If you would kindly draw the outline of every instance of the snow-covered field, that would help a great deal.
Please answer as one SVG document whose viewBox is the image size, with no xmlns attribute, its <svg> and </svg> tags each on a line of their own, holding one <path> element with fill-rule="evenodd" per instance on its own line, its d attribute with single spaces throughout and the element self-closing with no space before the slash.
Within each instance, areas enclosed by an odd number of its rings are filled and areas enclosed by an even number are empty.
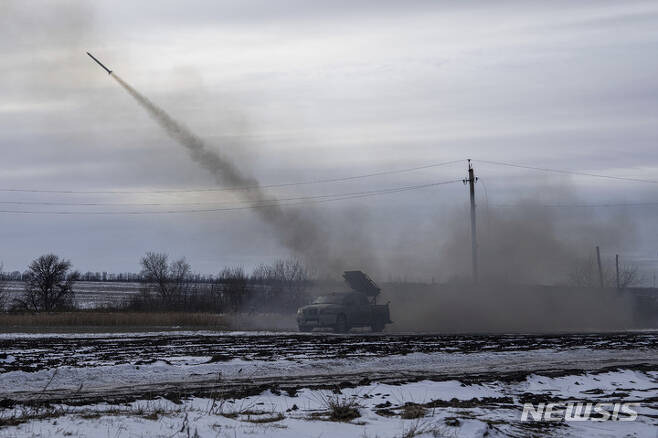
<svg viewBox="0 0 658 438">
<path fill-rule="evenodd" d="M 77 281 L 74 287 L 76 306 L 80 308 L 93 308 L 105 305 L 119 305 L 132 296 L 138 294 L 143 284 L 136 282 L 111 282 L 89 281 Z M 5 289 L 9 295 L 9 300 L 22 294 L 24 289 L 25 283 L 18 281 L 10 281 L 5 284 Z"/>
<path fill-rule="evenodd" d="M 29 436 L 175 436 L 388 437 L 437 436 L 621 436 L 655 437 L 658 429 L 658 336 L 653 333 L 537 336 L 337 335 L 324 334 L 172 332 L 168 333 L 70 335 L 33 335 L 7 334 L 0 337 L 0 437 Z M 588 402 L 639 402 L 636 421 L 521 422 L 523 403 L 563 403 L 570 400 Z"/>
</svg>

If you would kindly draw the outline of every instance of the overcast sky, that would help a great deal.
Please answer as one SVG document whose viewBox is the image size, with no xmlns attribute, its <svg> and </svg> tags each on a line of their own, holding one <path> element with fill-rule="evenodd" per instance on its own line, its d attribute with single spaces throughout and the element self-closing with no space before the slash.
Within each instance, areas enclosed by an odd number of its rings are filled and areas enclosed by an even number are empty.
<svg viewBox="0 0 658 438">
<path fill-rule="evenodd" d="M 84 54 L 87 50 L 263 184 L 334 178 L 471 158 L 483 183 L 478 185 L 478 205 L 485 221 L 484 210 L 531 197 L 542 203 L 658 202 L 657 185 L 549 174 L 477 162 L 488 160 L 658 180 L 658 5 L 655 1 L 475 2 L 409 1 L 23 1 L 0 1 L 0 189 L 143 192 L 114 194 L 71 194 L 0 192 L 0 211 L 122 212 L 186 209 L 185 203 L 240 205 L 230 192 L 161 194 L 153 190 L 212 188 L 215 180 L 158 128 L 116 83 Z M 34 256 L 51 251 L 71 259 L 80 271 L 139 271 L 138 259 L 146 250 L 165 251 L 174 256 L 186 256 L 195 270 L 210 274 L 226 264 L 253 265 L 289 254 L 273 235 L 274 231 L 248 209 L 222 213 L 142 215 L 69 215 L 0 213 L 0 257 L 6 270 L 22 270 Z M 467 188 L 456 184 L 371 198 L 306 206 L 338 230 L 349 223 L 350 233 L 363 234 L 387 267 L 395 262 L 400 275 L 416 275 L 408 266 L 434 256 L 448 231 L 440 223 L 466 212 Z M 366 191 L 464 178 L 466 162 L 454 165 L 338 183 L 291 187 L 270 191 L 282 197 Z M 658 207 L 580 209 L 581 220 L 614 215 L 641 237 L 605 251 L 655 257 L 658 246 L 655 223 Z M 160 203 L 166 207 L 131 205 L 80 206 L 75 203 L 135 204 Z M 433 270 L 425 266 L 417 276 L 428 279 Z"/>
</svg>

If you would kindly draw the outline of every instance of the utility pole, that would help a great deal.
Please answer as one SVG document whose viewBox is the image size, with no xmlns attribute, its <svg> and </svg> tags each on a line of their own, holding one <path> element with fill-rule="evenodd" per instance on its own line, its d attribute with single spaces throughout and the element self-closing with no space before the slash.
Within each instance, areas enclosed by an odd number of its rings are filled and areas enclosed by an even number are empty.
<svg viewBox="0 0 658 438">
<path fill-rule="evenodd" d="M 463 184 L 469 183 L 470 199 L 470 208 L 471 230 L 472 267 L 473 279 L 474 283 L 478 284 L 478 270 L 477 247 L 476 224 L 475 185 L 478 179 L 478 178 L 474 176 L 474 171 L 470 159 L 468 159 L 468 179 L 463 180 Z"/>
<path fill-rule="evenodd" d="M 599 277 L 600 287 L 602 288 L 604 287 L 603 276 L 601 260 L 600 255 L 600 250 L 599 246 L 596 246 L 596 254 L 598 267 Z"/>
<path fill-rule="evenodd" d="M 617 270 L 617 290 L 619 290 L 620 289 L 619 284 L 619 254 L 615 254 L 615 267 Z"/>
</svg>

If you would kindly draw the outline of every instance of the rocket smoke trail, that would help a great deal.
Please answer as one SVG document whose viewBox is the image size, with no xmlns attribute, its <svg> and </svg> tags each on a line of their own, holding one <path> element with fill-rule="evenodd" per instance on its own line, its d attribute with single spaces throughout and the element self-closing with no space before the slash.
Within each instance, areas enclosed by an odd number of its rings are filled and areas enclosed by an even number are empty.
<svg viewBox="0 0 658 438">
<path fill-rule="evenodd" d="M 193 160 L 211 173 L 219 185 L 240 186 L 248 186 L 249 190 L 242 190 L 238 192 L 243 199 L 253 205 L 261 204 L 265 202 L 272 204 L 272 195 L 266 195 L 255 178 L 245 175 L 230 161 L 217 152 L 208 147 L 203 140 L 193 133 L 185 126 L 175 120 L 166 112 L 140 93 L 114 73 L 110 73 L 112 77 L 135 99 L 170 137 L 186 148 Z M 314 222 L 302 216 L 300 211 L 291 209 L 283 210 L 280 206 L 275 205 L 254 210 L 266 222 L 274 227 L 277 237 L 281 243 L 298 255 L 308 259 L 313 262 L 327 263 L 338 269 L 335 259 L 332 263 L 326 259 L 328 252 L 326 246 L 326 239 L 321 239 L 318 227 Z"/>
</svg>

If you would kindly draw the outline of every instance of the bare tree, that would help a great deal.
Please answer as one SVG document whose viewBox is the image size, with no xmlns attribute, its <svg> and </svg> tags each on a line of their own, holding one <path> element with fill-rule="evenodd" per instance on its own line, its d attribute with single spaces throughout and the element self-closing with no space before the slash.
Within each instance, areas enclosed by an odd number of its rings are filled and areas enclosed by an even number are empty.
<svg viewBox="0 0 658 438">
<path fill-rule="evenodd" d="M 50 311 L 66 307 L 72 306 L 74 296 L 73 287 L 79 276 L 78 271 L 71 271 L 72 263 L 68 260 L 60 259 L 56 254 L 46 254 L 32 261 L 27 270 L 23 296 L 16 301 L 19 307 L 37 312 L 42 311 Z"/>
<path fill-rule="evenodd" d="M 168 304 L 172 304 L 180 299 L 188 290 L 191 267 L 184 258 L 168 263 L 168 254 L 148 252 L 141 260 L 142 269 L 141 274 L 144 278 L 147 284 L 157 292 L 162 302 Z"/>
<path fill-rule="evenodd" d="M 286 308 L 295 308 L 304 302 L 306 298 L 306 292 L 311 282 L 311 274 L 302 261 L 295 259 L 279 260 L 271 265 L 262 264 L 255 269 L 252 276 L 254 280 L 262 282 L 270 287 L 275 300 L 277 304 Z"/>
<path fill-rule="evenodd" d="M 569 284 L 578 287 L 587 287 L 589 288 L 600 287 L 600 281 L 597 262 L 592 256 L 574 265 L 569 275 Z M 641 281 L 637 266 L 631 265 L 622 265 L 619 270 L 619 288 L 623 290 L 636 284 Z M 616 267 L 606 264 L 602 266 L 603 283 L 605 288 L 617 288 Z"/>
<path fill-rule="evenodd" d="M 221 286 L 221 290 L 225 297 L 230 310 L 237 311 L 241 308 L 247 296 L 248 290 L 248 277 L 243 267 L 239 266 L 234 267 L 225 267 L 220 273 L 218 277 L 218 282 Z"/>
<path fill-rule="evenodd" d="M 623 290 L 629 287 L 636 285 L 642 281 L 640 277 L 638 267 L 634 265 L 621 265 L 619 271 L 619 288 Z"/>
<path fill-rule="evenodd" d="M 169 268 L 170 284 L 170 292 L 173 297 L 182 297 L 187 295 L 190 290 L 191 265 L 183 257 L 171 263 Z"/>
</svg>

